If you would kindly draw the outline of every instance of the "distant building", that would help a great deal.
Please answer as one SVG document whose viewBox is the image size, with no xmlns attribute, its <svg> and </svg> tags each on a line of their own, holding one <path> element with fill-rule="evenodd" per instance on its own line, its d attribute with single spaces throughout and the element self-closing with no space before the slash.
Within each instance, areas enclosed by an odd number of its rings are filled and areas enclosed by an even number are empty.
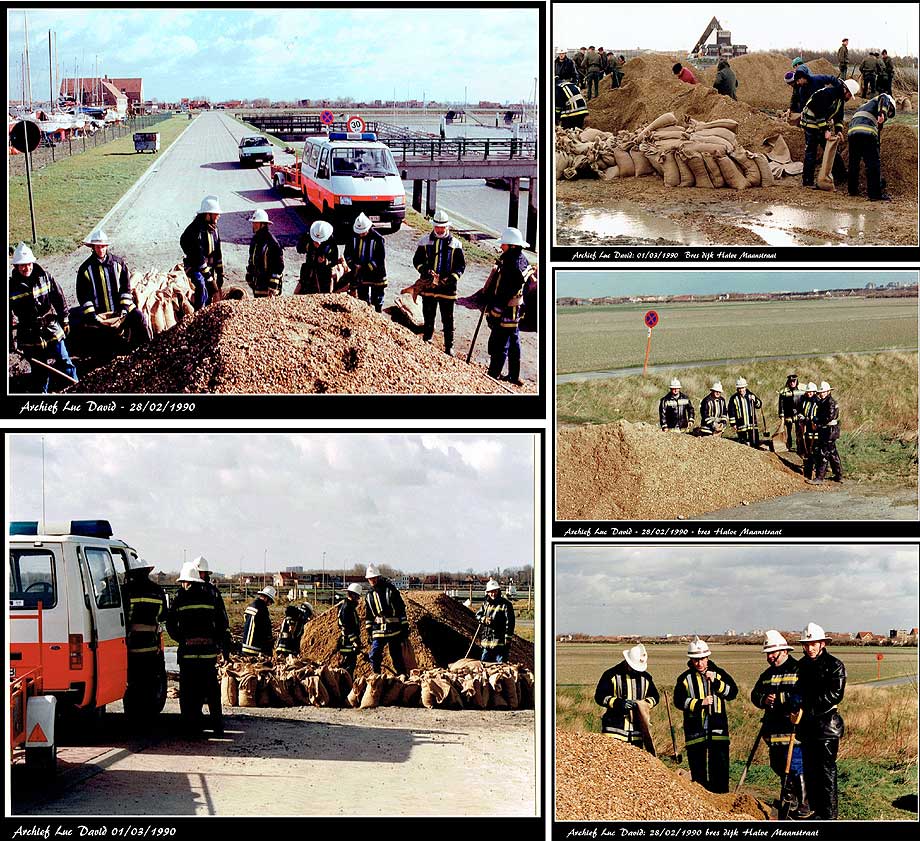
<svg viewBox="0 0 920 841">
<path fill-rule="evenodd" d="M 113 108 L 121 113 L 125 112 L 128 106 L 137 108 L 143 105 L 143 78 L 111 78 L 104 76 L 100 78 L 65 78 L 61 80 L 60 94 L 61 98 L 77 101 L 82 96 L 81 105 L 102 105 Z M 95 91 L 98 102 L 91 102 Z"/>
<path fill-rule="evenodd" d="M 856 641 L 864 644 L 867 642 L 871 642 L 875 640 L 875 635 L 870 631 L 858 631 L 855 637 Z"/>
</svg>

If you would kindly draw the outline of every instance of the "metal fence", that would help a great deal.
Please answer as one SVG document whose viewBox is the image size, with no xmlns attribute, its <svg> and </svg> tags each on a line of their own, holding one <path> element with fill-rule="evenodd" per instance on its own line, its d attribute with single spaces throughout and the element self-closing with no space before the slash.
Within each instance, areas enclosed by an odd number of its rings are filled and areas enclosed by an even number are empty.
<svg viewBox="0 0 920 841">
<path fill-rule="evenodd" d="M 76 155 L 155 125 L 173 116 L 171 113 L 139 116 L 130 118 L 123 124 L 109 124 L 99 129 L 93 134 L 88 136 L 84 133 L 82 137 L 53 141 L 47 136 L 43 137 L 42 143 L 31 155 L 31 171 L 35 171 L 64 158 Z M 8 173 L 10 177 L 25 175 L 26 156 L 22 154 L 8 155 Z"/>
</svg>

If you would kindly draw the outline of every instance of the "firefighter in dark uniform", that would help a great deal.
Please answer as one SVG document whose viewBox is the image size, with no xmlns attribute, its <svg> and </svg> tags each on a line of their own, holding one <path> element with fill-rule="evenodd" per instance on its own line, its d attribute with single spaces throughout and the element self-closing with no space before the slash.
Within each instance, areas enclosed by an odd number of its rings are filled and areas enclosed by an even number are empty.
<svg viewBox="0 0 920 841">
<path fill-rule="evenodd" d="M 475 615 L 482 627 L 480 643 L 482 649 L 481 662 L 508 663 L 510 648 L 510 639 L 515 627 L 515 615 L 512 603 L 502 595 L 499 583 L 491 578 L 485 586 L 486 601 Z"/>
<path fill-rule="evenodd" d="M 337 621 L 339 629 L 338 650 L 340 658 L 339 666 L 347 671 L 353 679 L 358 657 L 362 651 L 360 623 L 357 612 L 357 607 L 363 592 L 362 586 L 356 582 L 348 586 L 344 598 L 339 604 L 337 614 Z"/>
<path fill-rule="evenodd" d="M 131 289 L 128 269 L 123 259 L 109 252 L 109 240 L 103 229 L 96 229 L 84 243 L 92 249 L 93 253 L 77 270 L 76 285 L 76 294 L 81 313 L 80 329 L 89 326 L 102 327 L 101 316 L 116 314 L 123 317 L 122 330 L 127 332 L 129 345 L 136 348 L 152 339 L 152 331 L 144 314 L 136 307 Z"/>
<path fill-rule="evenodd" d="M 282 279 L 284 268 L 283 249 L 268 227 L 272 223 L 264 209 L 257 209 L 250 218 L 252 225 L 253 237 L 250 243 L 245 282 L 252 288 L 254 297 L 263 297 L 280 296 L 282 292 Z"/>
<path fill-rule="evenodd" d="M 282 621 L 275 650 L 277 654 L 298 656 L 300 652 L 300 645 L 305 625 L 312 619 L 314 612 L 311 604 L 305 602 L 301 605 L 288 605 L 285 609 L 285 615 Z"/>
<path fill-rule="evenodd" d="M 217 585 L 211 581 L 211 572 L 207 560 L 202 556 L 198 556 L 192 562 L 204 584 L 205 589 L 211 594 L 217 607 L 223 615 L 226 629 L 221 645 L 221 649 L 225 658 L 229 659 L 232 647 L 232 637 L 229 628 L 229 621 L 224 600 Z"/>
<path fill-rule="evenodd" d="M 578 74 L 577 69 L 572 59 L 568 57 L 565 50 L 559 50 L 558 55 L 554 63 L 554 78 L 557 80 L 570 81 L 577 84 Z"/>
<path fill-rule="evenodd" d="M 70 330 L 67 304 L 60 286 L 51 274 L 38 265 L 30 248 L 23 243 L 19 243 L 14 252 L 12 260 L 13 268 L 9 281 L 10 312 L 17 319 L 17 331 L 15 342 L 12 337 L 12 318 L 10 325 L 10 347 L 17 349 L 27 358 L 53 359 L 53 366 L 77 380 L 77 372 L 64 341 Z M 50 385 L 50 374 L 38 365 L 31 365 L 31 379 L 36 392 L 48 393 Z"/>
<path fill-rule="evenodd" d="M 800 123 L 805 133 L 805 146 L 803 170 L 803 187 L 814 187 L 818 151 L 835 135 L 842 136 L 844 117 L 844 102 L 852 98 L 858 89 L 858 84 L 852 78 L 842 82 L 838 77 L 825 77 L 832 80 L 827 86 L 819 88 L 809 97 L 804 106 Z M 833 162 L 832 173 L 835 182 L 844 183 L 847 179 L 847 170 L 838 148 Z"/>
<path fill-rule="evenodd" d="M 406 674 L 407 670 L 402 653 L 401 643 L 409 636 L 409 626 L 405 605 L 399 591 L 394 584 L 381 575 L 375 565 L 370 564 L 365 574 L 371 590 L 365 595 L 365 625 L 368 637 L 371 642 L 369 656 L 372 669 L 376 675 L 381 673 L 384 648 L 388 648 L 394 668 L 398 674 Z"/>
<path fill-rule="evenodd" d="M 812 478 L 814 472 L 817 440 L 817 432 L 815 424 L 815 418 L 817 411 L 817 387 L 813 382 L 809 382 L 806 386 L 799 413 L 797 431 L 803 441 L 803 474 L 806 479 Z"/>
<path fill-rule="evenodd" d="M 815 464 L 815 478 L 808 481 L 812 484 L 822 484 L 829 464 L 831 469 L 833 482 L 841 482 L 843 477 L 839 455 L 837 451 L 836 442 L 840 435 L 839 424 L 839 406 L 830 394 L 831 386 L 824 380 L 820 385 L 817 396 L 817 407 L 814 414 L 814 423 L 817 434 Z"/>
<path fill-rule="evenodd" d="M 763 727 L 763 736 L 769 750 L 770 764 L 773 771 L 780 777 L 782 791 L 786 786 L 785 771 L 790 738 L 796 730 L 789 717 L 794 707 L 793 693 L 798 679 L 798 662 L 788 653 L 794 649 L 777 630 L 768 630 L 766 634 L 763 651 L 770 666 L 759 676 L 751 693 L 751 700 L 755 707 L 764 710 Z M 789 811 L 793 818 L 801 819 L 810 817 L 803 775 L 801 747 L 797 739 L 794 744 L 790 767 L 790 789 L 795 802 Z"/>
<path fill-rule="evenodd" d="M 784 388 L 778 392 L 778 416 L 781 423 L 785 425 L 786 441 L 787 448 L 791 451 L 793 450 L 793 431 L 795 428 L 795 451 L 801 456 L 804 451 L 804 443 L 801 439 L 796 422 L 804 395 L 804 390 L 800 388 L 798 381 L 797 374 L 793 372 L 788 375 Z"/>
<path fill-rule="evenodd" d="M 215 736 L 223 735 L 223 720 L 220 705 L 220 687 L 216 670 L 216 664 L 226 627 L 224 615 L 217 607 L 211 594 L 205 587 L 192 562 L 184 564 L 178 580 L 181 587 L 171 605 L 167 619 L 167 629 L 171 637 L 178 642 L 178 660 L 180 672 L 180 713 L 184 730 L 187 736 L 197 739 L 202 733 L 202 705 L 207 703 L 211 711 L 210 722 Z"/>
<path fill-rule="evenodd" d="M 362 212 L 353 222 L 353 233 L 345 244 L 344 257 L 347 269 L 345 278 L 359 299 L 373 306 L 377 312 L 381 312 L 385 291 L 387 284 L 385 245 L 383 236 L 374 230 L 372 221 Z"/>
<path fill-rule="evenodd" d="M 573 128 L 582 128 L 588 112 L 586 100 L 579 87 L 574 82 L 558 80 L 555 83 L 555 97 L 554 106 L 556 123 L 564 129 Z"/>
<path fill-rule="evenodd" d="M 679 379 L 674 378 L 670 382 L 670 390 L 659 400 L 659 421 L 662 431 L 688 432 L 692 428 L 695 415 L 692 403 L 688 397 L 681 391 L 681 384 Z"/>
<path fill-rule="evenodd" d="M 271 657 L 274 647 L 273 631 L 268 607 L 276 601 L 276 592 L 274 587 L 270 585 L 259 591 L 256 597 L 245 610 L 242 637 L 242 655 L 265 657 Z"/>
<path fill-rule="evenodd" d="M 794 704 L 802 710 L 803 715 L 797 730 L 802 749 L 806 791 L 816 820 L 836 820 L 838 800 L 836 759 L 840 740 L 844 733 L 844 723 L 837 709 L 843 698 L 846 684 L 846 669 L 842 662 L 828 653 L 826 647 L 829 640 L 822 627 L 810 622 L 799 641 L 802 645 L 804 656 L 798 663 L 799 678 L 794 690 Z"/>
<path fill-rule="evenodd" d="M 451 356 L 454 333 L 454 306 L 457 296 L 457 285 L 465 269 L 465 259 L 460 240 L 450 234 L 449 218 L 443 210 L 437 210 L 433 218 L 433 231 L 418 241 L 412 263 L 421 277 L 430 279 L 430 284 L 420 291 L 424 321 L 423 339 L 427 342 L 432 342 L 436 315 L 439 309 L 444 335 L 444 352 Z"/>
<path fill-rule="evenodd" d="M 297 252 L 306 255 L 300 270 L 299 282 L 293 294 L 327 294 L 335 291 L 332 270 L 339 261 L 338 247 L 333 238 L 333 225 L 325 220 L 316 220 L 307 232 L 300 237 L 296 246 Z"/>
<path fill-rule="evenodd" d="M 757 411 L 762 408 L 762 402 L 754 393 L 748 390 L 746 378 L 741 377 L 736 380 L 736 392 L 728 402 L 728 417 L 729 423 L 736 432 L 740 442 L 756 448 L 759 444 L 759 433 Z"/>
<path fill-rule="evenodd" d="M 605 671 L 600 678 L 595 691 L 595 702 L 605 709 L 601 722 L 602 733 L 615 739 L 643 748 L 645 744 L 644 734 L 637 722 L 639 714 L 636 709 L 639 702 L 644 702 L 651 708 L 660 702 L 660 696 L 652 676 L 647 672 L 648 658 L 645 647 L 641 643 L 623 652 L 624 661 Z"/>
<path fill-rule="evenodd" d="M 737 696 L 738 689 L 730 675 L 709 659 L 711 652 L 707 643 L 695 636 L 688 646 L 688 669 L 678 677 L 673 694 L 673 704 L 682 711 L 686 750 L 692 781 L 715 793 L 728 793 L 730 740 L 726 704 Z"/>
<path fill-rule="evenodd" d="M 186 228 L 180 238 L 180 246 L 184 254 L 183 266 L 194 290 L 193 306 L 197 310 L 203 308 L 218 292 L 224 283 L 220 236 L 217 227 L 221 211 L 217 196 L 209 195 L 203 199 L 196 217 Z"/>
<path fill-rule="evenodd" d="M 890 201 L 891 197 L 883 190 L 883 180 L 881 174 L 880 147 L 880 137 L 884 123 L 897 115 L 894 101 L 888 93 L 882 93 L 860 106 L 852 116 L 848 126 L 847 139 L 849 154 L 849 166 L 848 189 L 849 195 L 854 196 L 859 194 L 860 161 L 865 162 L 867 193 L 870 201 Z"/>
<path fill-rule="evenodd" d="M 702 401 L 700 405 L 700 435 L 707 436 L 721 433 L 727 424 L 727 404 L 723 395 L 723 386 L 719 380 L 712 384 L 709 394 Z"/>
<path fill-rule="evenodd" d="M 125 600 L 127 609 L 126 624 L 126 638 L 128 661 L 127 685 L 123 701 L 125 713 L 130 718 L 140 718 L 160 712 L 165 704 L 167 684 L 164 652 L 161 644 L 160 623 L 166 621 L 168 604 L 164 589 L 148 578 L 154 566 L 133 556 L 128 562 L 125 590 Z"/>
</svg>

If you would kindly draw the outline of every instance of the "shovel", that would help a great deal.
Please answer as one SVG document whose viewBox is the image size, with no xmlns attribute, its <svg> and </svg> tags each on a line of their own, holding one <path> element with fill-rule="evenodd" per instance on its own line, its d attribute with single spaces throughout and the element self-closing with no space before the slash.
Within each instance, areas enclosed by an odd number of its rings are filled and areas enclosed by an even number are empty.
<svg viewBox="0 0 920 841">
<path fill-rule="evenodd" d="M 784 424 L 780 422 L 780 425 L 776 432 L 770 437 L 769 443 L 771 451 L 775 453 L 784 453 L 789 452 L 786 439 Z"/>
<path fill-rule="evenodd" d="M 669 706 L 667 692 L 664 692 L 665 704 L 669 721 L 670 733 L 672 741 L 673 752 L 675 759 L 679 765 L 682 761 L 682 754 L 678 752 L 676 744 L 676 737 Z"/>
<path fill-rule="evenodd" d="M 785 766 L 785 772 L 784 781 L 780 796 L 780 802 L 778 810 L 778 820 L 787 820 L 792 805 L 795 800 L 792 784 L 793 777 L 790 773 L 791 763 L 794 750 L 795 740 L 795 727 L 793 727 L 793 731 L 790 736 Z M 793 720 L 793 725 L 797 725 L 802 717 L 802 710 L 799 710 Z"/>
<path fill-rule="evenodd" d="M 758 747 L 763 736 L 766 725 L 766 721 L 763 721 L 756 737 L 745 766 L 735 790 L 736 795 L 738 791 L 739 791 L 745 780 L 756 753 Z M 791 760 L 791 753 L 790 755 L 790 762 Z"/>
<path fill-rule="evenodd" d="M 72 384 L 77 384 L 78 380 L 71 377 L 67 374 L 39 360 L 26 355 L 20 351 L 15 351 L 31 365 L 36 365 L 64 379 Z"/>
<path fill-rule="evenodd" d="M 478 625 L 464 659 L 469 658 L 470 653 L 481 629 L 482 624 L 481 621 Z"/>
</svg>

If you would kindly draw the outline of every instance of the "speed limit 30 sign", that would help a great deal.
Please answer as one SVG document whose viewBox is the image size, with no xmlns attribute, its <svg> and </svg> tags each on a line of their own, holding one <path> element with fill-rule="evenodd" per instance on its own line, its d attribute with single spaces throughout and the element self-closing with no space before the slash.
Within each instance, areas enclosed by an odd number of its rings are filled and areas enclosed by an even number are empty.
<svg viewBox="0 0 920 841">
<path fill-rule="evenodd" d="M 347 118 L 347 128 L 349 132 L 356 133 L 360 133 L 365 131 L 366 125 L 364 121 L 360 116 L 352 115 Z"/>
</svg>

